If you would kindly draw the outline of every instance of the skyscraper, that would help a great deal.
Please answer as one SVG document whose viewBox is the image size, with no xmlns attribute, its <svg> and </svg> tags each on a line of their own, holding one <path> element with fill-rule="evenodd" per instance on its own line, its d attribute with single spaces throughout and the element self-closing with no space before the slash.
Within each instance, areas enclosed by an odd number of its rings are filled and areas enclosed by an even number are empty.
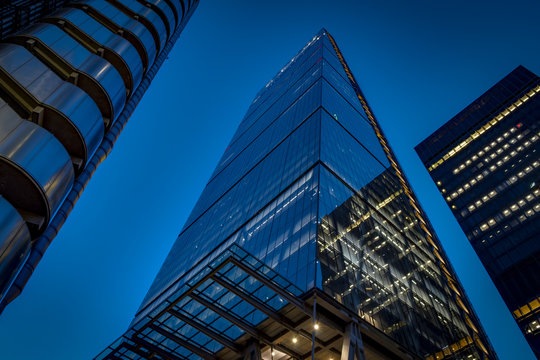
<svg viewBox="0 0 540 360">
<path fill-rule="evenodd" d="M 540 186 L 540 159 L 538 153 L 540 149 L 540 96 L 540 79 L 535 74 L 520 66 L 508 75 L 416 147 L 417 152 L 492 279 L 537 357 L 540 357 Z"/>
<path fill-rule="evenodd" d="M 0 45 L 0 311 L 21 292 L 43 254 L 70 212 L 96 168 L 105 159 L 130 116 L 197 6 L 199 0 L 91 0 L 68 2 L 60 1 L 16 1 L 1 6 L 2 36 L 7 36 Z"/>
<path fill-rule="evenodd" d="M 495 355 L 434 234 L 410 188 L 335 41 L 325 30 L 321 30 L 256 96 L 228 146 L 151 287 L 127 332 L 99 355 L 96 359 L 231 359 L 243 356 L 250 359 L 310 358 L 341 359 L 496 359 Z"/>
</svg>

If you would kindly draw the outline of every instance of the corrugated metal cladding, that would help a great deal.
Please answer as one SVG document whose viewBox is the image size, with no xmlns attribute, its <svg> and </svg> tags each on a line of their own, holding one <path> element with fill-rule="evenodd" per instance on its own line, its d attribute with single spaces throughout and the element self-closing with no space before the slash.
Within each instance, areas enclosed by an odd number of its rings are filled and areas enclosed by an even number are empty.
<svg viewBox="0 0 540 360">
<path fill-rule="evenodd" d="M 39 261 L 52 237 L 48 236 L 46 245 L 39 239 L 49 226 L 60 227 L 69 211 L 59 210 L 68 198 L 70 209 L 97 165 L 104 158 L 162 62 L 160 56 L 168 52 L 198 4 L 197 0 L 85 0 L 76 2 L 47 0 L 43 1 L 16 1 L 0 7 L 0 37 L 4 38 L 0 46 L 0 310 L 19 293 Z M 122 124 L 114 126 L 120 117 Z"/>
</svg>

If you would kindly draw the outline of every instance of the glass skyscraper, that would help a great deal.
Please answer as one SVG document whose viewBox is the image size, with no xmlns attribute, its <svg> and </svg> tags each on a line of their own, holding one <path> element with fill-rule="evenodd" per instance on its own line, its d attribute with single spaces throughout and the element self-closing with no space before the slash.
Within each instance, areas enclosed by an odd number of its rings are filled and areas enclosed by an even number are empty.
<svg viewBox="0 0 540 360">
<path fill-rule="evenodd" d="M 416 147 L 417 152 L 488 272 L 537 357 L 540 357 L 540 161 L 539 155 L 540 147 L 540 78 L 520 65 L 513 71 Z"/>
<path fill-rule="evenodd" d="M 252 359 L 394 359 L 497 359 L 440 245 L 333 38 L 323 29 L 257 94 L 216 168 L 152 285 L 127 332 L 99 355 L 96 359 L 235 359 L 241 357 Z"/>
<path fill-rule="evenodd" d="M 130 116 L 196 8 L 199 0 L 92 0 L 76 1 L 54 0 L 16 0 L 0 4 L 0 88 L 0 311 L 20 293 L 51 242 L 66 219 L 98 165 L 105 159 Z"/>
</svg>

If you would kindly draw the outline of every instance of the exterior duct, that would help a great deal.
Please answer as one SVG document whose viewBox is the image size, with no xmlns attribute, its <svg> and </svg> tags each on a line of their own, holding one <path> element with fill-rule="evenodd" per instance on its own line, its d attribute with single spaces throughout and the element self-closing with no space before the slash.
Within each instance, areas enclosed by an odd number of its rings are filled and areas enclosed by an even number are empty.
<svg viewBox="0 0 540 360">
<path fill-rule="evenodd" d="M 64 81 L 23 47 L 11 44 L 0 44 L 0 75 L 3 81 L 0 87 L 4 87 L 6 101 L 16 104 L 22 113 L 24 118 L 30 118 L 53 134 L 63 145 L 71 157 L 77 171 L 82 169 L 103 138 L 104 130 L 103 119 L 95 103 L 84 91 L 71 83 Z M 9 120 L 1 119 L 2 123 Z"/>
<path fill-rule="evenodd" d="M 27 226 L 25 222 L 17 211 L 7 200 L 0 196 L 0 287 L 0 291 L 3 291 L 7 289 L 14 276 L 23 264 L 30 251 L 31 245 L 31 237 Z M 0 293 L 0 297 L 4 294 Z"/>
<path fill-rule="evenodd" d="M 0 312 L 20 293 L 49 245 L 66 219 L 98 165 L 105 159 L 126 123 L 175 43 L 198 3 L 171 0 L 150 2 L 130 0 L 114 1 L 89 0 L 82 2 L 68 3 L 68 7 L 49 14 L 42 22 L 11 36 L 8 43 L 0 43 L 0 222 L 4 225 L 0 232 Z"/>
</svg>

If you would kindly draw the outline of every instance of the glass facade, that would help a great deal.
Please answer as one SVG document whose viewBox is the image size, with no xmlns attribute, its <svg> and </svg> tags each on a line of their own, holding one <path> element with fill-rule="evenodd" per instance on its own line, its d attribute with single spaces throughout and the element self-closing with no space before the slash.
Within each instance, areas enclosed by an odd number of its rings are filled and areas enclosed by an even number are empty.
<svg viewBox="0 0 540 360">
<path fill-rule="evenodd" d="M 540 96 L 540 79 L 521 65 L 415 148 L 502 296 L 536 355 L 540 357 L 540 232 L 540 186 L 539 182 L 540 172 Z"/>
<path fill-rule="evenodd" d="M 384 138 L 334 40 L 324 29 L 320 31 L 256 96 L 228 146 L 151 287 L 127 333 L 100 355 L 97 359 L 141 359 L 151 349 L 183 359 L 210 358 L 235 347 L 252 328 L 271 329 L 262 325 L 266 319 L 282 317 L 287 307 L 316 290 L 360 319 L 362 323 L 410 354 L 408 358 L 441 359 L 492 359 L 496 358 L 435 236 Z M 304 358 L 312 353 L 288 351 L 303 344 L 283 340 L 283 334 L 274 338 L 259 336 L 260 342 L 280 351 L 284 358 Z M 241 263 L 252 264 L 259 270 L 233 270 L 223 256 L 242 252 Z M 340 354 L 331 345 L 333 340 L 319 341 L 314 334 L 316 358 L 329 359 L 322 354 Z M 277 323 L 296 334 L 304 334 L 297 319 L 296 326 L 284 320 Z M 377 357 L 366 350 L 366 359 L 383 359 L 396 357 Z M 290 289 L 277 297 L 280 288 Z"/>
</svg>

